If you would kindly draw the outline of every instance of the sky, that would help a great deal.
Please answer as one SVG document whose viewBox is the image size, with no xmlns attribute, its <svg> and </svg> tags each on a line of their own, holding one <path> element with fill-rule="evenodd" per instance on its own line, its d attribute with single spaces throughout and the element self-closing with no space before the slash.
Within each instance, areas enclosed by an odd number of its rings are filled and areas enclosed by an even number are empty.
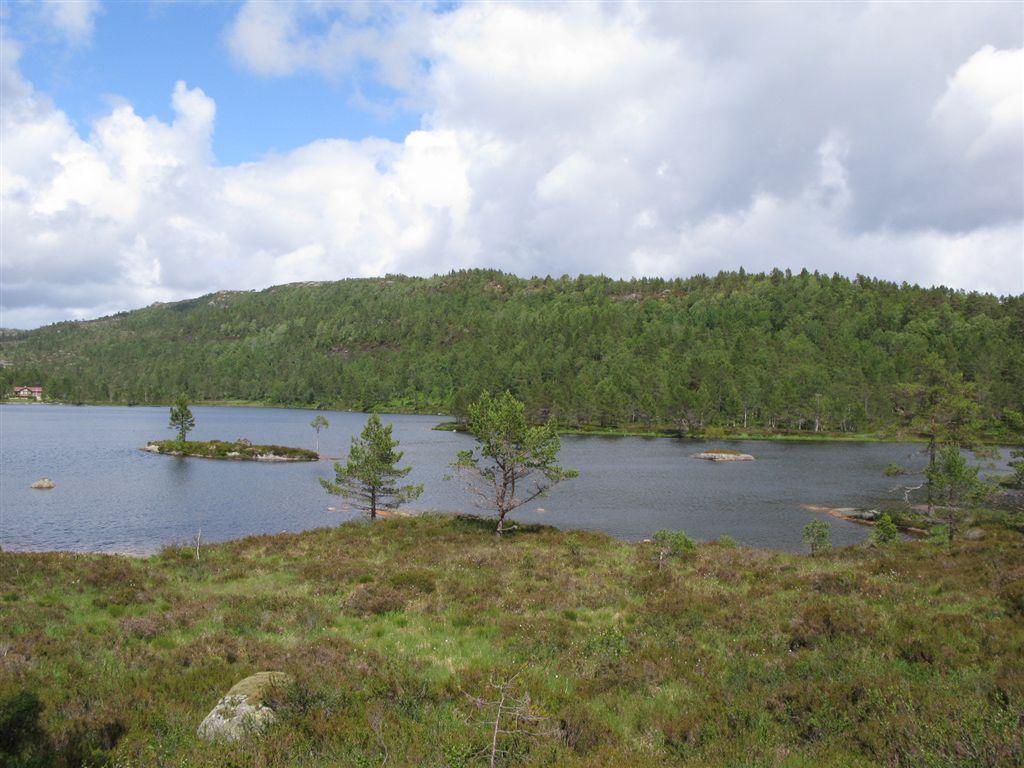
<svg viewBox="0 0 1024 768">
<path fill-rule="evenodd" d="M 493 267 L 523 275 L 686 276 L 723 270 L 807 269 L 1012 295 L 1024 293 L 1024 3 L 537 3 L 41 2 L 0 4 L 0 326 L 28 328 L 231 289 L 258 289 L 281 283 L 397 273 L 427 275 L 472 267 Z"/>
</svg>

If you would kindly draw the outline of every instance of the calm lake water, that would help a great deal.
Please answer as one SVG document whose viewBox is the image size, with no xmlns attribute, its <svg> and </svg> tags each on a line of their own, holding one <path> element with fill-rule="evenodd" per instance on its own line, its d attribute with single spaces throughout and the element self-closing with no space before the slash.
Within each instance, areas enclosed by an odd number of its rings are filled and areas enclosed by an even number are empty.
<svg viewBox="0 0 1024 768">
<path fill-rule="evenodd" d="M 170 437 L 167 408 L 16 405 L 0 405 L 0 543 L 5 549 L 152 552 L 167 544 L 187 542 L 201 529 L 204 542 L 335 525 L 356 516 L 340 497 L 326 495 L 316 479 L 333 475 L 330 462 L 283 464 L 187 459 L 148 454 L 138 449 L 151 439 Z M 802 443 L 726 441 L 707 443 L 661 438 L 568 437 L 563 438 L 563 463 L 581 474 L 515 514 L 517 520 L 602 531 L 627 539 L 642 539 L 663 528 L 681 529 L 701 541 L 727 534 L 744 544 L 791 550 L 801 549 L 802 526 L 815 517 L 830 520 L 834 545 L 852 544 L 866 537 L 866 527 L 807 512 L 800 505 L 867 506 L 893 499 L 896 482 L 881 473 L 891 461 L 918 468 L 925 462 L 919 445 L 854 443 Z M 425 492 L 411 509 L 478 512 L 458 479 L 444 480 L 457 451 L 471 446 L 470 436 L 431 430 L 443 417 L 387 415 L 412 470 L 407 481 L 425 485 Z M 314 447 L 313 411 L 262 408 L 196 407 L 195 439 L 248 437 L 252 442 Z M 324 412 L 331 425 L 320 437 L 322 453 L 341 456 L 366 421 L 364 413 Z M 689 458 L 692 453 L 718 446 L 753 453 L 758 461 L 718 464 Z M 55 480 L 55 490 L 30 490 L 30 484 L 44 475 Z"/>
</svg>

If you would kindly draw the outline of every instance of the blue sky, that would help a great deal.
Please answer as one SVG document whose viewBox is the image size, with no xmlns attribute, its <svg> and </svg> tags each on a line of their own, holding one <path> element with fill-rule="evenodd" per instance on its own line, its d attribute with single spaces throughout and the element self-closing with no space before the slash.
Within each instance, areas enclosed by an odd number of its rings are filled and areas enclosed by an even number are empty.
<svg viewBox="0 0 1024 768">
<path fill-rule="evenodd" d="M 1024 293 L 1024 7 L 1022 3 L 669 3 L 495 2 L 465 4 L 352 2 L 58 2 L 0 4 L 2 150 L 0 154 L 0 327 L 31 327 L 67 318 L 86 318 L 220 290 L 259 289 L 282 283 L 398 273 L 425 275 L 472 267 L 499 268 L 522 275 L 594 274 L 673 277 L 729 270 L 807 269 L 1006 294 Z"/>
<path fill-rule="evenodd" d="M 399 140 L 420 124 L 420 115 L 396 105 L 396 92 L 378 83 L 367 69 L 328 79 L 313 73 L 297 72 L 282 76 L 262 76 L 246 70 L 231 59 L 224 34 L 239 9 L 238 2 L 107 2 L 95 18 L 92 40 L 71 46 L 62 37 L 40 26 L 38 8 L 29 3 L 5 3 L 12 35 L 25 42 L 20 65 L 25 77 L 59 104 L 83 135 L 88 133 L 92 122 L 109 111 L 112 100 L 126 99 L 140 115 L 168 121 L 173 117 L 169 95 L 178 79 L 201 89 L 217 103 L 216 127 L 212 146 L 218 163 L 231 164 L 255 160 L 269 152 L 284 152 L 326 137 L 358 140 L 371 136 Z M 360 98 L 372 105 L 360 106 Z"/>
</svg>

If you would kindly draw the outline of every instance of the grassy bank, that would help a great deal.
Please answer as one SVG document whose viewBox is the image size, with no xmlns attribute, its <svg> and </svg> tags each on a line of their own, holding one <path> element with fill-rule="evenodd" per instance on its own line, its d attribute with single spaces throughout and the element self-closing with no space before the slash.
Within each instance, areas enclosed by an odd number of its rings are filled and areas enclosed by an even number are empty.
<svg viewBox="0 0 1024 768">
<path fill-rule="evenodd" d="M 813 558 L 710 543 L 659 568 L 651 545 L 622 543 L 607 536 L 528 527 L 498 543 L 488 522 L 432 515 L 243 540 L 201 548 L 172 548 L 150 558 L 65 554 L 0 554 L 2 622 L 0 700 L 29 691 L 43 704 L 38 739 L 52 748 L 49 764 L 71 764 L 83 754 L 119 766 L 486 766 L 499 690 L 532 720 L 501 722 L 499 765 L 634 766 L 1011 766 L 1024 760 L 1019 718 L 1024 702 L 1024 535 L 992 527 L 982 540 L 943 545 L 915 541 L 883 549 L 851 548 Z M 244 676 L 268 668 L 294 675 L 278 720 L 264 738 L 234 745 L 209 745 L 195 738 L 195 728 L 224 692 Z"/>
</svg>

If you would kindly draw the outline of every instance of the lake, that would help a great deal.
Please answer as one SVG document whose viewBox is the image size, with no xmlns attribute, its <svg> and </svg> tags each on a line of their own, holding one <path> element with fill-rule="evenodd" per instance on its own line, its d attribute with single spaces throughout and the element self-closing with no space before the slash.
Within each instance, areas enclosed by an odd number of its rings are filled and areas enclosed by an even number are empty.
<svg viewBox="0 0 1024 768">
<path fill-rule="evenodd" d="M 9 550 L 59 550 L 150 553 L 167 544 L 188 542 L 201 530 L 204 542 L 335 525 L 357 516 L 340 497 L 328 496 L 316 480 L 333 475 L 330 461 L 279 464 L 168 457 L 139 451 L 148 440 L 169 437 L 167 407 L 108 407 L 0 404 L 0 545 Z M 830 521 L 834 545 L 854 544 L 867 536 L 868 528 L 808 512 L 800 505 L 869 506 L 897 498 L 892 489 L 900 481 L 881 474 L 890 461 L 917 468 L 925 464 L 920 445 L 872 443 L 805 443 L 754 441 L 685 441 L 666 438 L 564 437 L 562 461 L 581 475 L 513 514 L 516 520 L 601 531 L 629 540 L 642 539 L 663 528 L 681 529 L 701 541 L 728 534 L 742 544 L 789 550 L 801 549 L 802 526 L 816 517 Z M 443 416 L 385 415 L 406 454 L 403 464 L 414 467 L 407 482 L 422 483 L 426 490 L 410 509 L 479 512 L 458 479 L 445 480 L 457 451 L 473 445 L 469 435 L 432 430 Z M 317 411 L 234 407 L 194 407 L 197 426 L 190 439 L 236 439 L 313 448 L 315 437 L 309 423 Z M 365 414 L 325 411 L 331 426 L 320 435 L 321 453 L 340 457 L 366 421 Z M 755 462 L 714 463 L 691 458 L 691 454 L 713 447 L 726 447 L 754 454 Z M 54 490 L 32 490 L 29 484 L 46 475 L 56 482 Z"/>
</svg>

